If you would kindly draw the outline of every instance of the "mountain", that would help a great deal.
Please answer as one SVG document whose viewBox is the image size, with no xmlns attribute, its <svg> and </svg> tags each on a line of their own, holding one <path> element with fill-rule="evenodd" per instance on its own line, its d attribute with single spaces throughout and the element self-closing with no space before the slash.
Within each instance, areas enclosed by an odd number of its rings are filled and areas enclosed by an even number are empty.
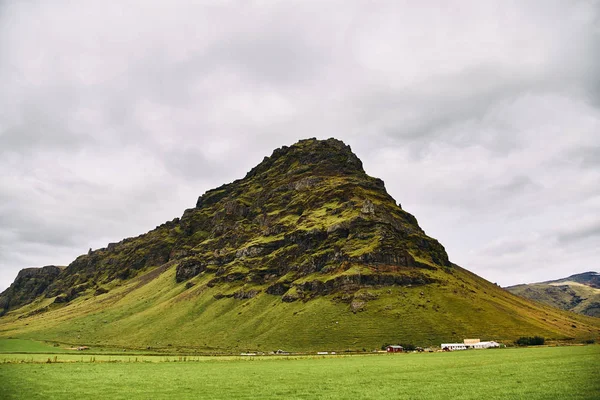
<svg viewBox="0 0 600 400">
<path fill-rule="evenodd" d="M 523 284 L 507 287 L 506 289 L 514 294 L 558 308 L 594 317 L 600 317 L 600 275 L 596 272 L 584 272 L 586 273 L 576 274 L 562 279 L 530 284 Z"/>
<path fill-rule="evenodd" d="M 383 343 L 408 342 L 426 345 L 472 337 L 511 341 L 520 336 L 540 335 L 554 339 L 595 338 L 600 332 L 600 320 L 568 313 L 522 299 L 450 262 L 444 247 L 420 228 L 415 217 L 403 210 L 386 191 L 383 180 L 367 176 L 358 157 L 342 141 L 308 139 L 276 150 L 241 179 L 208 191 L 199 197 L 195 208 L 147 233 L 82 255 L 65 268 L 45 267 L 38 271 L 22 272 L 0 298 L 4 315 L 0 320 L 0 335 L 93 345 L 138 348 L 171 348 L 217 351 L 279 349 L 294 350 L 379 348 Z"/>
</svg>

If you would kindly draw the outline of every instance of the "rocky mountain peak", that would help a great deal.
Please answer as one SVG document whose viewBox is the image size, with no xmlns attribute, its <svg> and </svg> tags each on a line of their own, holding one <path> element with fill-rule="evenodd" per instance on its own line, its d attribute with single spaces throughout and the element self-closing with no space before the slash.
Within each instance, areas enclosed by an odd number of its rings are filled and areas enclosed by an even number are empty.
<svg viewBox="0 0 600 400">
<path fill-rule="evenodd" d="M 336 176 L 343 177 L 356 177 L 360 179 L 371 179 L 377 185 L 384 189 L 383 181 L 368 177 L 365 172 L 361 161 L 352 151 L 350 147 L 339 140 L 332 138 L 325 140 L 311 139 L 303 139 L 290 146 L 284 146 L 273 151 L 272 156 L 266 156 L 263 161 L 249 171 L 244 178 L 208 191 L 198 198 L 196 207 L 209 206 L 233 193 L 233 197 L 239 197 L 239 187 L 253 187 L 260 190 L 264 194 L 273 190 L 282 191 L 288 187 L 308 189 L 324 178 Z"/>
<path fill-rule="evenodd" d="M 451 266 L 443 246 L 423 233 L 414 217 L 403 210 L 387 192 L 382 180 L 368 176 L 363 169 L 362 163 L 347 145 L 336 139 L 319 140 L 312 138 L 277 149 L 254 168 L 242 179 L 209 191 L 199 198 L 195 209 L 187 210 L 181 221 L 187 232 L 207 231 L 208 239 L 186 254 L 187 258 L 177 269 L 177 281 L 186 281 L 200 274 L 215 272 L 215 282 L 238 282 L 238 286 L 254 285 L 255 290 L 281 295 L 288 301 L 336 291 L 342 286 L 358 289 L 362 285 L 411 284 L 429 281 L 419 270 Z M 327 289 L 321 285 L 322 278 L 307 279 L 311 274 L 331 275 Z M 293 282 L 302 280 L 302 286 Z M 411 273 L 398 273 L 402 269 Z"/>
<path fill-rule="evenodd" d="M 277 149 L 243 178 L 208 191 L 198 198 L 196 207 L 185 211 L 182 217 L 166 223 L 139 237 L 127 239 L 78 257 L 43 290 L 45 297 L 56 297 L 55 302 L 64 303 L 89 292 L 101 293 L 116 280 L 125 281 L 136 277 L 141 271 L 151 268 L 176 268 L 176 281 L 193 284 L 198 276 L 206 277 L 209 287 L 222 287 L 223 296 L 246 298 L 261 293 L 282 296 L 283 301 L 307 300 L 316 296 L 339 292 L 352 293 L 365 286 L 429 284 L 433 279 L 424 271 L 452 268 L 442 244 L 424 234 L 413 216 L 402 209 L 387 192 L 382 180 L 368 176 L 363 169 L 362 163 L 347 145 L 336 139 L 319 140 L 312 138 Z"/>
<path fill-rule="evenodd" d="M 284 146 L 273 151 L 271 157 L 265 157 L 261 163 L 254 168 L 246 175 L 246 179 L 260 176 L 273 169 L 279 173 L 286 174 L 290 173 L 301 174 L 309 170 L 313 174 L 345 174 L 364 173 L 364 169 L 360 160 L 352 151 L 350 147 L 339 140 L 332 138 L 325 140 L 319 140 L 315 138 L 300 140 L 300 141 L 290 146 Z"/>
</svg>

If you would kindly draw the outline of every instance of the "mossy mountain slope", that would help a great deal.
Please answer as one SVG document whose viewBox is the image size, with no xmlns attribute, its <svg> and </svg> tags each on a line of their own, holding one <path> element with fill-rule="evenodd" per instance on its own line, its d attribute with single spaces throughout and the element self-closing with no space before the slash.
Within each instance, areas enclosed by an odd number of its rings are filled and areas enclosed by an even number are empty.
<svg viewBox="0 0 600 400">
<path fill-rule="evenodd" d="M 451 263 L 442 245 L 424 233 L 413 216 L 406 212 L 387 194 L 383 182 L 366 174 L 361 163 L 348 146 L 335 139 L 322 140 L 310 139 L 276 150 L 242 179 L 209 191 L 199 198 L 195 208 L 149 232 L 83 255 L 36 287 L 35 296 L 15 296 L 25 290 L 27 280 L 17 280 L 0 297 L 6 315 L 0 321 L 0 334 L 66 342 L 141 347 L 163 347 L 169 344 L 183 348 L 221 349 L 275 347 L 304 350 L 325 346 L 336 349 L 380 346 L 382 342 L 411 341 L 427 344 L 469 336 L 505 339 L 537 334 L 555 338 L 590 337 L 599 333 L 595 320 L 571 315 L 523 300 Z"/>
<path fill-rule="evenodd" d="M 346 145 L 334 139 L 323 141 L 312 139 L 279 149 L 248 173 L 245 178 L 209 191 L 200 197 L 195 208 L 186 210 L 182 218 L 171 221 L 140 237 L 127 239 L 81 256 L 58 274 L 53 275 L 36 294 L 55 298 L 55 302 L 66 303 L 85 293 L 102 293 L 117 281 L 130 279 L 145 269 L 160 266 L 168 262 L 175 265 L 177 282 L 182 282 L 202 273 L 212 275 L 209 285 L 224 283 L 239 290 L 223 294 L 248 298 L 262 291 L 282 296 L 286 302 L 332 292 L 343 286 L 346 291 L 363 285 L 427 283 L 429 279 L 419 270 L 450 266 L 445 249 L 436 241 L 426 236 L 413 216 L 403 211 L 387 193 L 381 180 L 370 177 L 364 172 L 361 162 Z M 5 302 L 8 310 L 30 302 L 31 298 L 15 298 L 12 294 L 20 284 L 19 278 L 2 297 L 11 300 Z"/>
</svg>

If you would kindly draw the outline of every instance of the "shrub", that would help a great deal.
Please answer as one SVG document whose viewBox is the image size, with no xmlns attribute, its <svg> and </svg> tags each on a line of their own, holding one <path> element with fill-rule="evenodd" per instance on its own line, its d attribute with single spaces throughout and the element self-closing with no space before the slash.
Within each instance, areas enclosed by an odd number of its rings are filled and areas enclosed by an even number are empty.
<svg viewBox="0 0 600 400">
<path fill-rule="evenodd" d="M 535 337 L 521 337 L 515 342 L 517 345 L 524 346 L 531 346 L 542 345 L 545 343 L 545 339 L 543 337 L 537 336 L 533 336 Z"/>
<path fill-rule="evenodd" d="M 108 291 L 107 289 L 102 287 L 98 287 L 95 292 L 94 295 L 98 296 L 99 295 L 103 294 L 108 293 Z"/>
</svg>

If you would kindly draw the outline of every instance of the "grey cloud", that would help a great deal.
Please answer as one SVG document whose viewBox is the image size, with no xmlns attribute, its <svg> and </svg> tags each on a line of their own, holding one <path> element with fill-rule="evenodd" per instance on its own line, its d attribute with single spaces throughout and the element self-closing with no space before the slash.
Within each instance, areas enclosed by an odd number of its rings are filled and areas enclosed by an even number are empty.
<svg viewBox="0 0 600 400">
<path fill-rule="evenodd" d="M 574 242 L 578 242 L 589 239 L 597 240 L 600 245 L 600 220 L 590 223 L 583 224 L 580 226 L 576 226 L 569 229 L 565 229 L 557 235 L 558 241 L 561 243 L 569 244 Z"/>
<path fill-rule="evenodd" d="M 523 253 L 531 250 L 532 246 L 535 242 L 530 238 L 525 237 L 523 238 L 516 238 L 508 240 L 501 240 L 491 244 L 483 248 L 482 251 L 485 254 L 490 257 L 496 257 L 508 255 L 513 255 Z"/>
<path fill-rule="evenodd" d="M 28 153 L 37 148 L 71 150 L 75 150 L 94 140 L 82 132 L 73 132 L 65 123 L 71 110 L 57 110 L 57 107 L 52 107 L 52 103 L 58 99 L 43 99 L 40 103 L 47 102 L 47 105 L 36 104 L 24 105 L 18 117 L 18 122 L 8 126 L 0 127 L 0 154 L 9 152 Z"/>
<path fill-rule="evenodd" d="M 188 177 L 194 179 L 201 177 L 212 176 L 217 172 L 215 165 L 206 160 L 202 152 L 196 149 L 182 148 L 184 149 L 176 149 L 168 152 L 164 159 L 166 167 L 175 175 Z"/>
<path fill-rule="evenodd" d="M 517 137 L 510 132 L 515 130 L 510 119 L 502 120 L 502 116 L 496 110 L 517 101 L 522 96 L 526 96 L 536 92 L 543 95 L 550 92 L 546 82 L 539 82 L 540 76 L 521 77 L 512 75 L 511 71 L 496 71 L 492 69 L 485 68 L 472 71 L 464 71 L 457 75 L 447 77 L 440 81 L 428 82 L 414 89 L 392 90 L 388 89 L 363 93 L 354 100 L 354 108 L 361 110 L 358 123 L 372 123 L 379 124 L 381 129 L 389 138 L 400 143 L 411 145 L 414 149 L 413 155 L 421 157 L 426 155 L 431 144 L 443 142 L 458 147 L 479 145 L 499 155 L 505 155 L 520 147 Z M 553 75 L 546 80 L 554 80 Z"/>
<path fill-rule="evenodd" d="M 452 9 L 442 2 L 369 2 L 357 1 L 256 3 L 242 2 L 191 3 L 174 1 L 166 8 L 150 1 L 101 4 L 93 2 L 57 3 L 33 2 L 4 2 L 0 7 L 0 195 L 0 288 L 8 285 L 20 267 L 67 262 L 85 250 L 146 231 L 191 207 L 201 192 L 241 177 L 274 149 L 306 137 L 337 137 L 350 144 L 369 173 L 384 179 L 390 194 L 418 217 L 425 230 L 445 244 L 453 261 L 504 284 L 550 278 L 545 271 L 569 272 L 598 258 L 585 244 L 597 237 L 596 230 L 556 231 L 565 218 L 597 214 L 598 152 L 599 102 L 598 1 L 468 2 Z M 550 255 L 547 260 L 537 260 L 532 253 Z M 539 240 L 519 237 L 533 232 Z"/>
<path fill-rule="evenodd" d="M 293 84 L 298 86 L 318 74 L 319 68 L 323 63 L 326 56 L 324 49 L 318 49 L 318 43 L 307 43 L 292 32 L 282 32 L 269 32 L 269 34 L 235 36 L 217 44 L 204 56 L 210 60 L 213 69 L 222 68 L 227 68 L 247 74 L 247 78 L 254 82 L 260 82 L 273 86 Z"/>
<path fill-rule="evenodd" d="M 582 166 L 589 168 L 597 168 L 600 164 L 600 145 L 592 145 L 588 146 L 583 146 L 579 148 L 572 151 L 568 156 L 568 160 L 573 160 L 577 162 L 581 163 Z"/>
<path fill-rule="evenodd" d="M 492 185 L 489 190 L 495 195 L 506 196 L 510 196 L 515 193 L 521 193 L 527 190 L 535 189 L 537 185 L 532 179 L 526 176 L 521 175 L 517 175 L 512 178 L 509 182 Z"/>
</svg>

